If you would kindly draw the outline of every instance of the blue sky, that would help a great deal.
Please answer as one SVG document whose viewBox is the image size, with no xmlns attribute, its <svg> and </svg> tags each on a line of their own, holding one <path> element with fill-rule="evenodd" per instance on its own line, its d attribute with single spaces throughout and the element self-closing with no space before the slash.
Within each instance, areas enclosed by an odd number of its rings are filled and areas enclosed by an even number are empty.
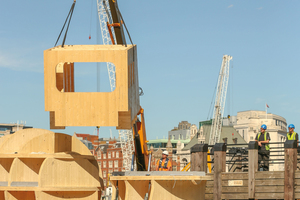
<svg viewBox="0 0 300 200">
<path fill-rule="evenodd" d="M 205 1 L 201 0 L 181 1 L 157 1 L 119 0 L 119 7 L 134 43 L 138 48 L 139 83 L 145 93 L 141 98 L 141 105 L 145 109 L 146 129 L 148 139 L 161 138 L 181 121 L 185 120 L 198 126 L 198 122 L 207 119 L 221 64 L 223 55 L 228 54 L 232 56 L 225 114 L 236 115 L 238 111 L 253 110 L 265 110 L 265 102 L 270 106 L 268 112 L 282 116 L 290 123 L 294 123 L 297 131 L 300 113 L 298 80 L 300 57 L 299 22 L 300 14 L 298 10 L 300 2 L 295 0 L 288 1 L 276 0 L 227 0 Z M 71 6 L 74 0 L 59 0 L 43 1 L 39 0 L 23 1 L 14 1 L 0 0 L 0 95 L 0 123 L 8 123 L 23 120 L 31 127 L 49 129 L 49 113 L 45 112 L 44 103 L 43 51 L 53 47 Z M 97 37 L 100 33 L 96 10 L 96 0 L 77 0 L 67 39 L 65 44 L 97 44 Z M 77 79 L 92 91 L 96 91 L 96 67 L 92 66 L 88 73 L 78 66 Z M 95 127 L 70 127 L 57 131 L 71 134 L 75 132 L 94 134 Z M 118 135 L 114 127 L 100 127 L 100 137 L 109 137 L 111 129 L 114 137 Z M 105 67 L 101 67 L 101 78 L 100 91 L 106 91 L 108 79 L 105 73 Z M 88 39 L 90 32 L 92 39 Z"/>
</svg>

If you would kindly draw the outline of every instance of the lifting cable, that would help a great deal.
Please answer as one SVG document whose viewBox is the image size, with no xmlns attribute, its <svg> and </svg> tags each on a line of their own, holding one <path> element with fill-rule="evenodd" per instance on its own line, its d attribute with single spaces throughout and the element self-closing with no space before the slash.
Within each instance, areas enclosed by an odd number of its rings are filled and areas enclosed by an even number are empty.
<svg viewBox="0 0 300 200">
<path fill-rule="evenodd" d="M 90 40 L 91 38 L 91 33 L 92 25 L 92 21 L 93 7 L 93 0 L 91 0 L 91 11 L 90 24 L 89 37 Z"/>
<path fill-rule="evenodd" d="M 62 33 L 67 22 L 68 21 L 68 23 L 64 37 L 62 44 L 62 47 L 64 47 L 64 45 L 66 38 L 70 23 L 74 9 L 76 1 L 77 0 L 74 0 L 74 1 L 69 12 L 64 24 L 60 33 L 56 42 L 54 46 L 56 46 L 58 41 L 59 40 Z M 69 18 L 69 22 L 68 19 L 68 17 Z"/>
<path fill-rule="evenodd" d="M 121 13 L 118 7 L 117 2 L 116 5 L 117 12 L 121 20 L 122 24 L 124 24 L 124 26 L 125 28 L 131 43 L 132 44 L 133 44 L 132 40 L 126 25 Z M 126 44 L 126 41 L 125 42 Z"/>
</svg>

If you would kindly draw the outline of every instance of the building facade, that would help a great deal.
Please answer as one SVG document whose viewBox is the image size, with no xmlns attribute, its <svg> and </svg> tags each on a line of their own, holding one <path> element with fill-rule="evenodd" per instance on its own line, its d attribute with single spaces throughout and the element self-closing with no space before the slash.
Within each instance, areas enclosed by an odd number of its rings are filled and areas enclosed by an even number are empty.
<svg viewBox="0 0 300 200">
<path fill-rule="evenodd" d="M 256 135 L 260 132 L 260 128 L 262 124 L 267 125 L 267 131 L 270 135 L 271 140 L 270 141 L 271 143 L 276 142 L 283 142 L 280 144 L 270 144 L 271 150 L 271 154 L 270 159 L 283 159 L 283 152 L 276 152 L 272 153 L 272 148 L 279 148 L 284 146 L 283 141 L 284 143 L 286 139 L 287 129 L 287 124 L 285 118 L 278 115 L 272 114 L 265 111 L 249 110 L 251 111 L 243 111 L 237 113 L 237 121 L 234 127 L 240 135 L 248 143 L 255 140 Z M 284 164 L 277 164 L 276 165 L 277 161 L 270 161 L 270 171 L 280 171 L 284 170 Z"/>
<path fill-rule="evenodd" d="M 168 138 L 171 138 L 171 140 L 185 140 L 193 138 L 197 133 L 198 131 L 197 126 L 193 124 L 193 125 L 186 121 L 181 121 L 178 125 L 178 127 L 173 127 L 175 128 L 168 132 Z"/>
<path fill-rule="evenodd" d="M 104 186 L 109 185 L 111 184 L 107 182 L 108 174 L 112 174 L 112 172 L 120 172 L 124 170 L 123 163 L 123 156 L 120 142 L 116 140 L 108 140 L 110 141 L 105 141 L 105 143 L 99 144 L 97 148 L 96 149 L 96 158 L 99 165 L 101 169 L 103 178 Z"/>
<path fill-rule="evenodd" d="M 12 134 L 19 130 L 30 128 L 32 128 L 34 127 L 26 126 L 26 123 L 20 122 L 22 123 L 1 123 L 0 126 L 0 137 L 7 135 Z"/>
</svg>

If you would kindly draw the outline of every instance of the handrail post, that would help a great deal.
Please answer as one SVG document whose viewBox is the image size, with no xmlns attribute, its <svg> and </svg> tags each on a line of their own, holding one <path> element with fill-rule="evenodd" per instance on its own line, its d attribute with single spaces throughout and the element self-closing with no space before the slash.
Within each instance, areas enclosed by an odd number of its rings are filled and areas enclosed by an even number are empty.
<svg viewBox="0 0 300 200">
<path fill-rule="evenodd" d="M 295 187 L 294 189 L 295 183 L 294 185 L 295 177 L 295 171 L 297 167 L 297 141 L 295 140 L 287 140 L 284 144 L 285 162 L 284 181 L 284 199 L 287 200 L 294 200 L 295 194 Z"/>
<path fill-rule="evenodd" d="M 191 170 L 189 171 L 204 171 L 206 174 L 207 172 L 207 158 L 208 144 L 195 144 L 191 149 Z"/>
<path fill-rule="evenodd" d="M 258 168 L 258 142 L 256 141 L 250 141 L 248 145 L 248 198 L 251 199 L 255 199 L 255 172 L 257 172 Z"/>
<path fill-rule="evenodd" d="M 216 200 L 221 200 L 222 198 L 222 172 L 225 172 L 226 170 L 226 144 L 224 143 L 216 143 L 214 147 L 214 190 L 213 199 Z"/>
</svg>

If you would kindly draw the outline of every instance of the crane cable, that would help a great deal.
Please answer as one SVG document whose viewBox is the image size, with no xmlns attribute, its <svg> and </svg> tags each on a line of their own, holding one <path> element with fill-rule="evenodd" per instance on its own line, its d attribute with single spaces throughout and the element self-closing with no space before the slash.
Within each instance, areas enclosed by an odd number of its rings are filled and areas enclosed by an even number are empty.
<svg viewBox="0 0 300 200">
<path fill-rule="evenodd" d="M 93 0 L 91 0 L 91 11 L 90 24 L 89 37 L 90 40 L 91 38 L 91 33 L 92 25 L 92 21 L 93 7 Z"/>
<path fill-rule="evenodd" d="M 59 40 L 62 33 L 67 22 L 68 21 L 68 23 L 64 37 L 62 44 L 62 47 L 64 47 L 65 42 L 66 38 L 70 23 L 74 9 L 76 1 L 77 0 L 74 0 L 74 1 L 71 7 L 66 19 L 61 31 L 54 46 L 56 46 L 58 41 Z M 68 19 L 69 17 L 69 22 Z"/>
</svg>

